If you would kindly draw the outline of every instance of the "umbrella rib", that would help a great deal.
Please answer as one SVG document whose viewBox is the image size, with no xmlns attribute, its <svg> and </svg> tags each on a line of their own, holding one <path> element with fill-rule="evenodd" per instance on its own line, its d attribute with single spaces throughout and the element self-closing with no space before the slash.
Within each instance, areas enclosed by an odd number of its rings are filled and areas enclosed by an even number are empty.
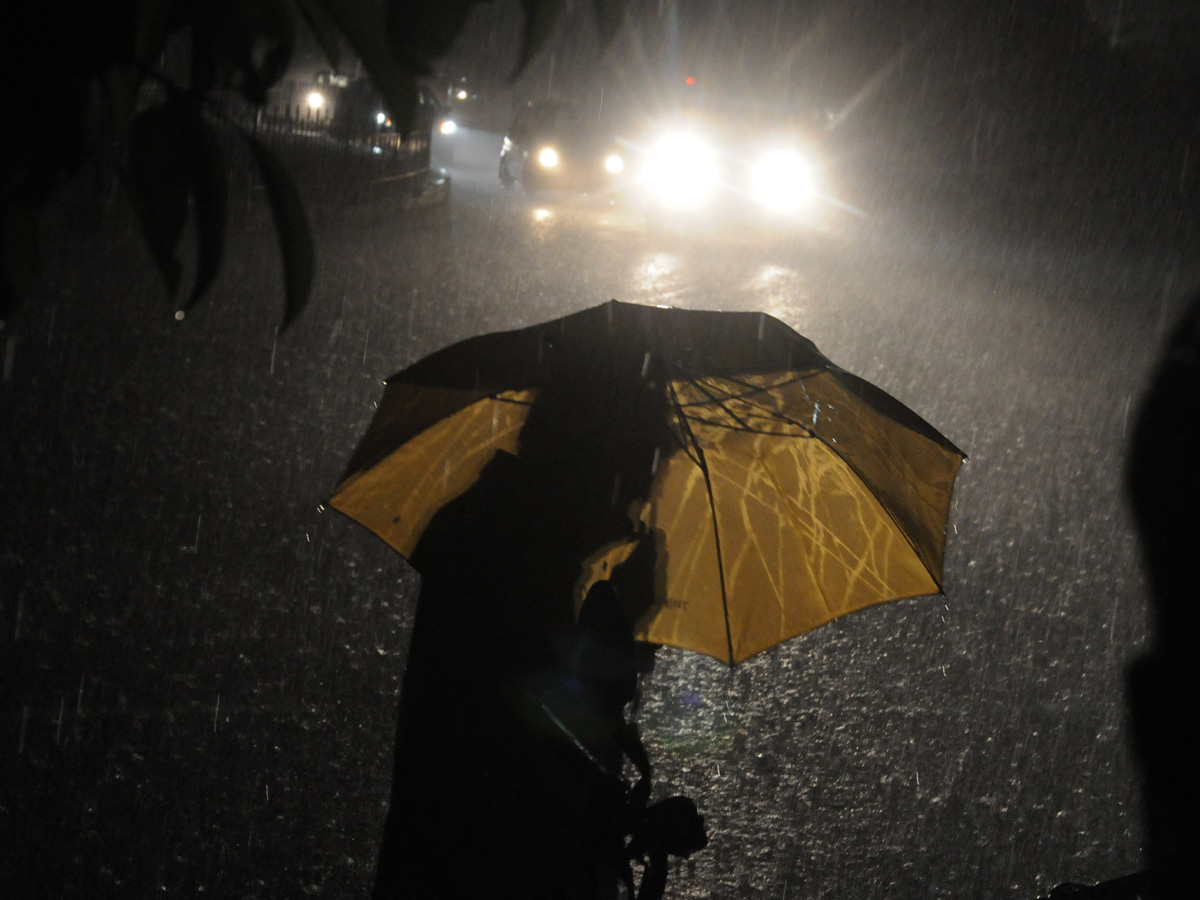
<svg viewBox="0 0 1200 900">
<path fill-rule="evenodd" d="M 715 405 L 722 410 L 741 427 L 742 430 L 750 430 L 748 424 L 731 409 L 727 406 L 722 398 L 718 398 L 714 393 L 694 378 L 689 378 L 689 383 L 707 397 L 710 404 Z"/>
<path fill-rule="evenodd" d="M 731 374 L 715 376 L 743 388 L 746 393 L 738 394 L 731 394 L 730 396 L 740 399 L 756 393 L 765 393 L 795 383 L 801 384 L 809 378 L 818 376 L 821 372 L 813 372 L 808 374 L 792 373 L 792 377 L 769 385 L 761 385 L 748 382 L 738 376 Z M 693 381 L 702 376 L 694 376 L 688 375 L 688 379 Z M 685 406 L 701 405 L 697 403 L 682 404 Z"/>
<path fill-rule="evenodd" d="M 530 407 L 534 405 L 534 401 L 503 396 L 504 392 L 500 392 L 489 395 L 490 399 L 501 402 Z"/>
<path fill-rule="evenodd" d="M 746 389 L 746 393 L 732 394 L 727 398 L 719 398 L 700 384 L 696 377 L 687 380 L 705 395 L 709 400 L 685 404 L 690 407 L 703 407 L 715 404 L 727 413 L 737 423 L 741 430 L 748 433 L 775 434 L 774 432 L 753 428 L 726 405 L 723 399 L 735 399 L 748 403 L 767 417 L 802 430 L 811 436 L 815 436 L 813 429 L 802 422 L 762 405 L 752 403 L 748 398 L 754 394 L 768 393 L 772 390 L 792 382 L 785 382 L 767 387 L 751 385 L 730 376 L 725 376 L 728 380 Z M 695 415 L 687 417 L 694 421 L 718 427 L 731 427 L 722 423 L 714 423 Z M 801 383 L 802 387 L 803 378 L 797 377 L 792 381 Z M 681 414 L 684 404 L 679 404 Z"/>
<path fill-rule="evenodd" d="M 685 437 L 695 449 L 696 456 L 691 458 L 696 462 L 704 477 L 714 532 L 714 539 L 724 621 L 725 625 L 729 665 L 733 665 L 735 660 L 733 645 L 719 526 L 711 476 L 703 449 L 691 429 L 687 418 L 683 413 L 673 382 L 668 382 L 672 399 L 681 422 Z"/>
<path fill-rule="evenodd" d="M 755 394 L 763 394 L 790 384 L 799 384 L 810 402 L 814 402 L 804 386 L 804 382 L 808 376 L 802 376 L 798 374 L 793 378 L 767 387 L 750 384 L 732 376 L 726 376 L 727 380 L 739 385 L 745 389 L 746 393 L 738 395 L 737 399 L 750 403 L 749 397 Z M 776 410 L 755 404 L 756 408 L 763 412 L 769 417 L 804 430 L 812 436 L 816 436 L 813 428 Z"/>
</svg>

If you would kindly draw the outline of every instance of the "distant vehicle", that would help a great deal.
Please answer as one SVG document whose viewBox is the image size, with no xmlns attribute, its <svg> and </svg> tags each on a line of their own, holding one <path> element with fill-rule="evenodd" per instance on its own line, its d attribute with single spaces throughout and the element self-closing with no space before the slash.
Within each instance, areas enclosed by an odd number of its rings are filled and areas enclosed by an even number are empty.
<svg viewBox="0 0 1200 900">
<path fill-rule="evenodd" d="M 819 218 L 823 197 L 829 193 L 821 151 L 825 129 L 818 118 L 778 106 L 756 105 L 746 98 L 720 101 L 707 100 L 679 104 L 676 109 L 641 127 L 636 144 L 639 148 L 634 176 L 650 224 L 690 226 L 698 224 L 751 221 L 768 226 L 801 225 Z"/>
<path fill-rule="evenodd" d="M 519 182 L 525 190 L 559 190 L 593 192 L 612 190 L 621 183 L 626 165 L 625 155 L 617 140 L 573 103 L 558 101 L 532 101 L 518 111 L 504 138 L 499 163 L 499 179 L 506 188 Z"/>
</svg>

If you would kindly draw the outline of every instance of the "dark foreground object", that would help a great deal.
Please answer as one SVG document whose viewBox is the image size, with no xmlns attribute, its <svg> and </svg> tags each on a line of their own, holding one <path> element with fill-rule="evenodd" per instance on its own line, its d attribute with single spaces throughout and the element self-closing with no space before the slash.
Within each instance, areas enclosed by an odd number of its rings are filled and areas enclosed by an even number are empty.
<svg viewBox="0 0 1200 900">
<path fill-rule="evenodd" d="M 568 378 L 539 394 L 520 432 L 521 456 L 496 451 L 470 489 L 437 511 L 410 557 L 423 579 L 400 702 L 391 803 L 381 842 L 375 900 L 521 897 L 527 900 L 615 900 L 623 885 L 634 894 L 633 863 L 643 870 L 638 900 L 657 900 L 667 879 L 667 856 L 686 856 L 707 844 L 703 821 L 692 801 L 678 796 L 650 804 L 650 762 L 624 709 L 635 701 L 638 675 L 652 664 L 653 647 L 635 642 L 630 624 L 653 598 L 653 541 L 591 588 L 577 616 L 573 599 L 583 560 L 605 545 L 639 537 L 625 511 L 636 498 L 645 497 L 662 433 L 654 428 L 618 428 L 631 421 L 652 421 L 659 399 L 633 368 L 635 384 L 612 388 L 620 373 L 588 383 Z M 623 773 L 632 766 L 640 778 L 630 787 Z"/>
<path fill-rule="evenodd" d="M 1157 900 L 1164 895 L 1154 892 L 1151 874 L 1147 872 L 1141 872 L 1090 885 L 1074 883 L 1066 883 L 1056 886 L 1047 897 L 1038 900 Z"/>
</svg>

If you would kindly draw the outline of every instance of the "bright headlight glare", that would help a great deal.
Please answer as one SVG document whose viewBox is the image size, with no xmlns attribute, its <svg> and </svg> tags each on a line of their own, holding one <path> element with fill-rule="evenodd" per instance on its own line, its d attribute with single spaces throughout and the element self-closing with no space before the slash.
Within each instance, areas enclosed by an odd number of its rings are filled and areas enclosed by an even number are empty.
<svg viewBox="0 0 1200 900">
<path fill-rule="evenodd" d="M 769 209 L 779 212 L 793 212 L 810 202 L 815 194 L 815 189 L 812 174 L 808 165 L 800 155 L 791 150 L 779 150 L 766 154 L 752 170 L 750 186 L 756 201 Z"/>
<path fill-rule="evenodd" d="M 615 154 L 611 154 L 605 159 L 604 164 L 605 170 L 612 174 L 616 174 L 622 171 L 624 167 L 624 162 L 621 156 Z"/>
<path fill-rule="evenodd" d="M 690 135 L 673 135 L 654 145 L 649 154 L 646 174 L 649 187 L 663 204 L 679 208 L 695 207 L 704 203 L 717 185 L 717 160 L 711 148 L 697 137 Z"/>
<path fill-rule="evenodd" d="M 387 120 L 387 116 L 383 111 L 376 113 L 375 120 L 378 125 L 384 125 Z"/>
<path fill-rule="evenodd" d="M 545 147 L 538 153 L 538 160 L 541 165 L 546 168 L 553 168 L 557 166 L 559 162 L 559 156 L 556 150 L 551 147 Z"/>
<path fill-rule="evenodd" d="M 308 107 L 312 110 L 319 110 L 325 105 L 325 97 L 320 91 L 312 91 L 307 95 L 306 100 Z"/>
<path fill-rule="evenodd" d="M 446 135 L 450 135 L 455 133 L 457 129 L 456 123 L 452 120 L 448 119 L 442 122 L 439 129 L 441 134 Z"/>
</svg>

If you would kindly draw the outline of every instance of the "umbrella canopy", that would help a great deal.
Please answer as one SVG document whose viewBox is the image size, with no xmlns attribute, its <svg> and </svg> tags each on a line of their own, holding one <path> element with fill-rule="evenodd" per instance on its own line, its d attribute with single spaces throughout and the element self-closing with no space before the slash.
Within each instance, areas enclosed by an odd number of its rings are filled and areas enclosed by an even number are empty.
<svg viewBox="0 0 1200 900">
<path fill-rule="evenodd" d="M 700 651 L 733 664 L 844 614 L 884 601 L 940 593 L 946 530 L 952 487 L 964 454 L 926 422 L 893 397 L 833 364 L 808 340 L 775 318 L 759 313 L 698 311 L 610 302 L 557 320 L 514 331 L 484 335 L 444 348 L 389 379 L 379 409 L 329 503 L 410 557 L 436 512 L 471 488 L 496 453 L 533 453 L 533 440 L 521 430 L 537 404 L 555 393 L 555 414 L 587 421 L 587 404 L 636 382 L 652 385 L 661 434 L 645 484 L 628 511 L 631 527 L 654 536 L 656 597 L 634 625 L 638 639 Z M 576 600 L 631 553 L 633 539 L 598 547 L 582 564 Z M 563 456 L 588 452 L 564 436 Z M 607 429 L 645 427 L 631 418 Z"/>
</svg>

